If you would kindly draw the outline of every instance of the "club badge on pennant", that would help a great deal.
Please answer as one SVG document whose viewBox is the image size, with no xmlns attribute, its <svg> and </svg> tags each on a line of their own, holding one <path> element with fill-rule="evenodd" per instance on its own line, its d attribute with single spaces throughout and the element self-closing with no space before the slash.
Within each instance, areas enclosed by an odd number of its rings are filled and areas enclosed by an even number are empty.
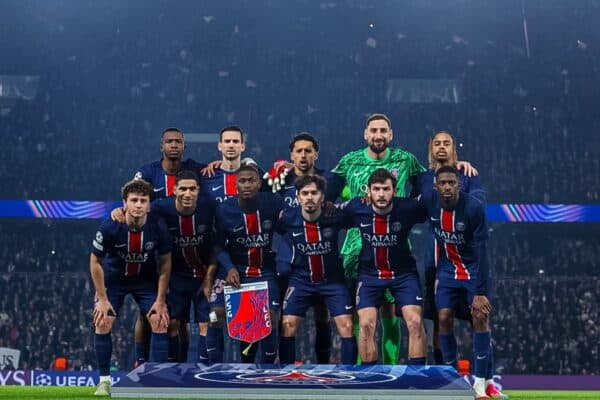
<svg viewBox="0 0 600 400">
<path fill-rule="evenodd" d="M 262 282 L 242 284 L 238 289 L 231 286 L 225 286 L 224 289 L 227 325 L 229 336 L 234 339 L 250 343 L 254 343 L 268 336 L 272 330 L 272 326 L 269 311 L 268 282 Z"/>
</svg>

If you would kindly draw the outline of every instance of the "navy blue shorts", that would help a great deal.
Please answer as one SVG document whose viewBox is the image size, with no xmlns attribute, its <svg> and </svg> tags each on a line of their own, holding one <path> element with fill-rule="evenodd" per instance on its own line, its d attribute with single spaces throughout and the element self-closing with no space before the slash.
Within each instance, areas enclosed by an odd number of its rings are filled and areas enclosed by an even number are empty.
<svg viewBox="0 0 600 400">
<path fill-rule="evenodd" d="M 191 305 L 194 304 L 194 321 L 198 323 L 203 322 L 208 322 L 208 316 L 210 308 L 209 303 L 202 291 L 202 280 L 189 277 L 185 277 L 177 274 L 173 274 L 170 279 L 169 286 L 169 291 L 167 297 L 167 301 L 170 317 L 186 323 L 190 321 L 190 317 Z"/>
<path fill-rule="evenodd" d="M 344 282 L 333 282 L 311 283 L 291 276 L 289 281 L 283 305 L 283 315 L 291 315 L 304 317 L 308 308 L 312 306 L 317 302 L 324 301 L 331 315 L 334 317 L 339 315 L 352 314 L 354 307 L 346 286 Z"/>
<path fill-rule="evenodd" d="M 470 280 L 458 280 L 448 281 L 444 280 L 440 281 L 436 281 L 435 288 L 435 301 L 437 309 L 449 308 L 455 310 L 456 313 L 463 316 L 465 310 L 465 306 L 470 310 L 476 291 L 478 284 L 478 279 L 472 279 Z"/>
<path fill-rule="evenodd" d="M 423 302 L 421 286 L 418 274 L 416 271 L 401 274 L 393 279 L 386 280 L 367 275 L 360 275 L 358 279 L 356 293 L 356 310 L 364 308 L 371 307 L 379 308 L 383 303 L 385 298 L 384 293 L 385 289 L 389 289 L 394 298 L 394 302 L 397 306 L 396 310 L 399 314 L 403 306 L 411 305 L 422 306 Z"/>
<path fill-rule="evenodd" d="M 137 303 L 141 313 L 145 316 L 149 312 L 157 297 L 157 286 L 156 282 L 148 282 L 136 280 L 137 281 L 127 282 L 126 281 L 105 283 L 106 285 L 107 297 L 117 314 L 122 306 L 127 295 L 131 295 L 136 303 Z"/>
</svg>

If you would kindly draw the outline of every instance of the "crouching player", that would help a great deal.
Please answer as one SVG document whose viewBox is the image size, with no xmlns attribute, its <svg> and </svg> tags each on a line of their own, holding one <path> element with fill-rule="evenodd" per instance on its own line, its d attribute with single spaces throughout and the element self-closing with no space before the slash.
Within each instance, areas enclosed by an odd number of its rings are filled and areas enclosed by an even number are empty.
<svg viewBox="0 0 600 400">
<path fill-rule="evenodd" d="M 488 234 L 484 207 L 480 201 L 460 191 L 459 172 L 451 166 L 443 166 L 435 172 L 435 190 L 428 198 L 424 198 L 430 218 L 430 226 L 437 243 L 438 264 L 435 285 L 435 300 L 438 311 L 440 342 L 444 364 L 457 366 L 457 343 L 454 334 L 454 318 L 461 301 L 466 301 L 470 306 L 472 316 L 474 367 L 476 399 L 482 400 L 491 398 L 486 394 L 486 376 L 490 354 L 490 319 L 492 308 L 488 298 L 489 279 L 487 262 L 486 245 Z"/>
<path fill-rule="evenodd" d="M 136 180 L 126 183 L 122 189 L 123 207 L 125 214 L 125 223 L 108 220 L 103 221 L 93 240 L 90 258 L 90 270 L 96 293 L 93 321 L 95 326 L 95 346 L 101 380 L 94 395 L 103 396 L 110 396 L 110 376 L 109 372 L 112 349 L 111 330 L 118 311 L 123 304 L 126 295 L 131 294 L 142 312 L 150 322 L 152 333 L 151 348 L 154 362 L 166 362 L 168 351 L 167 329 L 169 324 L 169 316 L 166 303 L 166 296 L 171 270 L 171 243 L 169 234 L 163 221 L 148 216 L 152 186 L 143 180 Z"/>
</svg>

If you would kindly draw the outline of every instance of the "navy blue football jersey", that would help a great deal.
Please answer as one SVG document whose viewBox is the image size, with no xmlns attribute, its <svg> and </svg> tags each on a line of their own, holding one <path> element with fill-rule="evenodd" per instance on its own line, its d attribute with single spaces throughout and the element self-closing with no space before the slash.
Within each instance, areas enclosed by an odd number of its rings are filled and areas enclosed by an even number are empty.
<svg viewBox="0 0 600 400">
<path fill-rule="evenodd" d="M 352 221 L 339 210 L 335 210 L 330 216 L 322 215 L 314 222 L 309 222 L 304 219 L 300 207 L 286 209 L 282 216 L 278 230 L 284 237 L 282 244 L 282 254 L 277 257 L 278 263 L 291 265 L 291 276 L 313 283 L 326 282 L 339 282 L 344 280 L 344 272 L 338 249 L 338 239 L 340 230 L 351 227 Z M 285 270 L 287 266 L 282 266 L 279 270 Z M 288 255 L 289 259 L 285 260 L 284 255 Z M 283 249 L 286 245 L 289 249 Z"/>
<path fill-rule="evenodd" d="M 478 199 L 461 192 L 458 202 L 452 210 L 446 210 L 440 206 L 438 194 L 435 190 L 429 198 L 423 198 L 428 210 L 430 227 L 438 247 L 436 253 L 437 275 L 438 279 L 459 280 L 469 280 L 477 277 L 480 264 L 485 263 L 485 254 L 478 254 L 479 244 L 486 241 L 488 237 L 488 232 L 484 205 Z"/>
<path fill-rule="evenodd" d="M 97 256 L 103 259 L 102 266 L 105 273 L 105 281 L 141 280 L 148 281 L 157 281 L 158 256 L 171 252 L 171 240 L 166 226 L 163 220 L 149 215 L 146 222 L 141 231 L 132 230 L 126 223 L 121 223 L 108 219 L 102 222 L 92 243 L 92 252 Z"/>
<path fill-rule="evenodd" d="M 166 223 L 169 232 L 173 240 L 172 261 L 172 274 L 175 274 L 196 279 L 203 279 L 206 273 L 208 265 L 214 260 L 213 247 L 213 227 L 215 211 L 215 203 L 206 196 L 199 196 L 195 212 L 190 215 L 182 215 L 177 211 L 175 196 L 158 200 L 152 203 L 151 211 L 163 218 Z"/>
<path fill-rule="evenodd" d="M 279 195 L 268 192 L 258 192 L 258 209 L 247 213 L 239 206 L 237 198 L 229 198 L 217 207 L 215 222 L 217 249 L 217 258 L 222 267 L 227 271 L 234 267 L 238 269 L 241 277 L 260 277 L 273 274 L 275 265 L 274 254 L 271 248 L 273 235 L 281 211 L 283 207 L 283 203 Z"/>
<path fill-rule="evenodd" d="M 344 213 L 351 217 L 354 225 L 360 229 L 362 241 L 362 247 L 360 255 L 360 274 L 368 275 L 383 279 L 393 279 L 402 273 L 416 271 L 416 263 L 410 249 L 408 238 L 410 231 L 415 224 L 426 222 L 427 216 L 427 210 L 424 204 L 413 199 L 394 197 L 392 210 L 388 214 L 380 215 L 375 212 L 371 205 L 365 204 L 359 198 L 355 198 L 341 205 Z"/>
<path fill-rule="evenodd" d="M 152 199 L 165 198 L 173 195 L 174 191 L 176 175 L 178 173 L 170 174 L 165 171 L 162 166 L 162 159 L 145 165 L 140 168 L 136 173 L 134 179 L 142 179 L 150 183 L 153 188 L 153 194 Z M 182 160 L 181 170 L 188 170 L 193 172 L 200 176 L 200 171 L 207 165 L 205 164 L 199 163 L 192 159 Z"/>
</svg>

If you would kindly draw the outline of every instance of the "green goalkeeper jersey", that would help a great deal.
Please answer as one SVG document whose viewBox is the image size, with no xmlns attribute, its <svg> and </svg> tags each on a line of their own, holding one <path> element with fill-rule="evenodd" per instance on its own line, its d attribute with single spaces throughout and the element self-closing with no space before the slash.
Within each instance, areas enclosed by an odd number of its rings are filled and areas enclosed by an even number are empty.
<svg viewBox="0 0 600 400">
<path fill-rule="evenodd" d="M 406 185 L 409 180 L 426 170 L 412 153 L 398 148 L 389 148 L 385 158 L 378 160 L 371 159 L 366 148 L 348 153 L 343 157 L 332 171 L 342 177 L 346 184 L 341 197 L 345 200 L 354 197 L 361 197 L 366 195 L 368 179 L 375 170 L 382 168 L 390 170 L 397 179 L 396 195 L 402 197 L 406 196 Z M 362 246 L 359 228 L 351 228 L 347 233 L 341 253 L 344 258 L 344 267 L 347 278 L 356 278 L 358 270 L 358 264 L 360 252 Z"/>
<path fill-rule="evenodd" d="M 344 193 L 343 196 L 356 197 L 366 195 L 367 184 L 369 177 L 376 169 L 383 168 L 390 170 L 397 179 L 396 195 L 403 197 L 405 196 L 406 185 L 410 178 L 414 177 L 426 170 L 412 153 L 406 151 L 398 148 L 389 148 L 386 157 L 376 161 L 369 156 L 366 148 L 348 153 L 343 157 L 332 171 L 344 178 L 346 185 L 349 189 L 349 193 Z"/>
</svg>

